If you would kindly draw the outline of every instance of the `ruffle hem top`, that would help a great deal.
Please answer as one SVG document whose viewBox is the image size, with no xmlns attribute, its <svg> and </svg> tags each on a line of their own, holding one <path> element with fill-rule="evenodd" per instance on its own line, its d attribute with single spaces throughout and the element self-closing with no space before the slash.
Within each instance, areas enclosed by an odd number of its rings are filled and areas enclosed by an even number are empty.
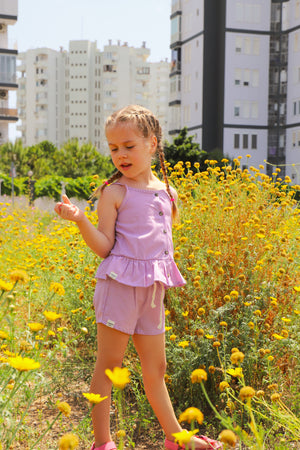
<svg viewBox="0 0 300 450">
<path fill-rule="evenodd" d="M 121 283 L 132 286 L 145 287 L 152 285 L 156 281 L 162 282 L 166 288 L 172 287 L 183 286 L 186 282 L 182 276 L 173 258 L 172 225 L 171 215 L 172 205 L 168 193 L 164 190 L 139 189 L 124 185 L 127 190 L 118 212 L 115 228 L 116 234 L 115 243 L 110 253 L 101 263 L 96 273 L 96 278 L 101 279 L 112 278 Z"/>
</svg>

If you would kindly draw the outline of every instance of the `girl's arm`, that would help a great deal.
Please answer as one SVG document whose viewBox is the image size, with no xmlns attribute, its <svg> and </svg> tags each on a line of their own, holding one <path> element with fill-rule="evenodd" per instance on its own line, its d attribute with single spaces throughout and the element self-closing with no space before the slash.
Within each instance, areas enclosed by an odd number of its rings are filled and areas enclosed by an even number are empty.
<svg viewBox="0 0 300 450">
<path fill-rule="evenodd" d="M 68 197 L 64 195 L 62 198 L 63 202 L 57 203 L 54 209 L 61 218 L 72 221 L 76 223 L 86 244 L 100 257 L 104 258 L 108 255 L 114 244 L 115 238 L 115 223 L 117 216 L 117 209 L 119 205 L 119 196 L 115 194 L 121 193 L 114 189 L 110 189 L 106 188 L 98 202 L 97 210 L 99 221 L 97 228 L 91 223 L 82 210 L 81 210 L 75 205 L 71 203 Z"/>
</svg>

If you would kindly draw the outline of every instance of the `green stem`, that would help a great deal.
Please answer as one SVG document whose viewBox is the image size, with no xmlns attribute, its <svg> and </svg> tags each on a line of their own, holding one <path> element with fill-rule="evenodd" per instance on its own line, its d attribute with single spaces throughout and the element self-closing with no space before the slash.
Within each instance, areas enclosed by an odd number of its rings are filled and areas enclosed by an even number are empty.
<svg viewBox="0 0 300 450">
<path fill-rule="evenodd" d="M 118 403 L 118 409 L 119 425 L 119 429 L 123 430 L 123 418 L 122 399 L 122 390 L 120 389 L 119 388 L 117 393 Z M 118 447 L 119 450 L 123 450 L 124 446 L 123 437 L 122 433 L 120 433 L 120 439 Z"/>
</svg>

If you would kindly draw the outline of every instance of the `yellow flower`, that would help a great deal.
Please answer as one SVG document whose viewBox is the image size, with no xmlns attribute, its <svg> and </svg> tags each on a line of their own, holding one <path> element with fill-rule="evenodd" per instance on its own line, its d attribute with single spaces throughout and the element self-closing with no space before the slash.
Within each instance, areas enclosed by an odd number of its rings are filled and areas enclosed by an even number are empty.
<svg viewBox="0 0 300 450">
<path fill-rule="evenodd" d="M 31 331 L 36 332 L 42 330 L 44 327 L 44 325 L 36 322 L 32 323 L 28 323 L 28 327 L 29 327 Z"/>
<path fill-rule="evenodd" d="M 300 292 L 300 286 L 294 286 L 293 288 L 296 292 Z"/>
<path fill-rule="evenodd" d="M 193 435 L 194 435 L 199 431 L 198 429 L 190 431 L 185 430 L 181 430 L 183 431 L 177 433 L 173 433 L 172 436 L 174 436 L 175 440 L 180 446 L 184 446 L 189 443 Z"/>
<path fill-rule="evenodd" d="M 170 331 L 172 328 L 172 326 L 166 326 L 165 329 L 165 331 Z"/>
<path fill-rule="evenodd" d="M 229 383 L 225 381 L 221 381 L 223 382 L 220 382 L 219 387 L 220 391 L 222 392 L 226 389 L 230 387 Z"/>
<path fill-rule="evenodd" d="M 94 404 L 98 404 L 104 400 L 108 398 L 107 396 L 103 397 L 100 396 L 100 394 L 87 393 L 83 393 L 83 395 L 89 402 Z"/>
<path fill-rule="evenodd" d="M 189 311 L 184 311 L 186 312 L 182 312 L 182 316 L 185 317 L 187 317 L 189 313 Z"/>
<path fill-rule="evenodd" d="M 189 342 L 185 340 L 180 342 L 179 341 L 178 346 L 179 346 L 183 348 L 187 347 L 188 345 L 189 347 Z"/>
<path fill-rule="evenodd" d="M 243 376 L 243 373 L 242 368 L 239 367 L 234 369 L 229 369 L 228 368 L 227 373 L 233 377 L 238 378 Z"/>
<path fill-rule="evenodd" d="M 206 382 L 207 378 L 207 374 L 205 370 L 201 369 L 197 369 L 193 371 L 191 375 L 191 379 L 192 383 L 201 383 L 204 379 Z"/>
<path fill-rule="evenodd" d="M 221 321 L 220 324 L 220 326 L 227 327 L 228 326 L 227 322 L 223 321 Z"/>
<path fill-rule="evenodd" d="M 239 395 L 242 401 L 243 400 L 250 399 L 255 395 L 255 391 L 252 387 L 248 386 L 245 386 L 241 388 Z"/>
<path fill-rule="evenodd" d="M 281 395 L 279 393 L 275 393 L 271 395 L 271 400 L 272 402 L 276 402 L 280 399 Z"/>
<path fill-rule="evenodd" d="M 7 292 L 12 290 L 14 286 L 12 283 L 6 282 L 0 279 L 0 290 L 6 291 Z"/>
<path fill-rule="evenodd" d="M 239 362 L 243 362 L 245 355 L 241 352 L 240 351 L 232 353 L 230 359 L 232 364 L 238 364 Z"/>
<path fill-rule="evenodd" d="M 44 311 L 43 313 L 47 320 L 51 322 L 52 322 L 62 317 L 62 315 L 51 311 Z"/>
<path fill-rule="evenodd" d="M 79 440 L 77 436 L 72 433 L 68 433 L 64 435 L 59 439 L 59 450 L 72 450 L 77 448 L 79 444 Z"/>
<path fill-rule="evenodd" d="M 291 321 L 291 319 L 284 317 L 283 316 L 281 320 L 285 323 L 290 323 Z"/>
<path fill-rule="evenodd" d="M 234 448 L 237 442 L 237 436 L 230 430 L 226 429 L 221 432 L 218 438 L 220 441 Z"/>
<path fill-rule="evenodd" d="M 15 356 L 17 357 L 12 357 L 8 358 L 8 362 L 10 366 L 20 371 L 26 371 L 38 369 L 40 367 L 40 363 L 35 361 L 32 359 L 27 357 L 23 358 L 20 356 Z"/>
<path fill-rule="evenodd" d="M 272 336 L 273 337 L 277 340 L 281 340 L 284 339 L 284 336 L 280 335 L 276 333 L 272 334 Z"/>
<path fill-rule="evenodd" d="M 8 339 L 9 337 L 8 333 L 4 331 L 0 330 L 0 339 Z"/>
<path fill-rule="evenodd" d="M 66 402 L 62 402 L 58 401 L 56 404 L 56 405 L 60 412 L 61 412 L 67 417 L 69 417 L 71 412 L 71 408 L 69 404 Z"/>
<path fill-rule="evenodd" d="M 15 282 L 20 281 L 25 283 L 27 282 L 29 278 L 27 272 L 23 270 L 20 270 L 16 269 L 10 273 L 10 277 L 11 281 Z"/>
<path fill-rule="evenodd" d="M 51 282 L 49 290 L 54 292 L 61 296 L 63 296 L 65 294 L 65 290 L 62 284 L 55 282 Z"/>
<path fill-rule="evenodd" d="M 173 334 L 171 335 L 170 336 L 170 340 L 172 341 L 176 340 L 177 336 Z"/>
<path fill-rule="evenodd" d="M 208 339 L 214 339 L 214 336 L 209 334 L 207 334 L 204 336 Z"/>
<path fill-rule="evenodd" d="M 203 413 L 198 409 L 194 407 L 189 407 L 191 408 L 188 408 L 181 414 L 179 418 L 179 422 L 186 422 L 190 424 L 191 423 L 196 420 L 201 425 L 204 419 Z"/>
<path fill-rule="evenodd" d="M 109 368 L 104 371 L 107 376 L 112 382 L 115 387 L 119 389 L 124 389 L 126 385 L 130 382 L 130 372 L 127 368 L 123 368 L 115 367 L 112 372 Z"/>
<path fill-rule="evenodd" d="M 200 316 L 205 314 L 205 309 L 202 307 L 198 309 L 198 315 Z"/>
<path fill-rule="evenodd" d="M 230 292 L 230 297 L 234 299 L 237 299 L 239 295 L 238 291 L 234 290 Z"/>
</svg>

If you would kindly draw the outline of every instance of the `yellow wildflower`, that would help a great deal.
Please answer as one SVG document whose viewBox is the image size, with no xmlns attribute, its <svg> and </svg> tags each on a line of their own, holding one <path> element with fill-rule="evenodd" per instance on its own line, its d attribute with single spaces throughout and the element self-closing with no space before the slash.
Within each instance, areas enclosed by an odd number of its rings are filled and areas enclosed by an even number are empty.
<svg viewBox="0 0 300 450">
<path fill-rule="evenodd" d="M 8 333 L 4 331 L 0 330 L 0 339 L 8 339 L 9 337 Z"/>
<path fill-rule="evenodd" d="M 124 389 L 126 385 L 130 382 L 130 371 L 126 368 L 115 367 L 112 372 L 110 369 L 105 369 L 105 373 L 107 376 L 112 382 L 115 387 L 119 389 Z"/>
<path fill-rule="evenodd" d="M 241 400 L 251 399 L 255 394 L 255 390 L 251 387 L 249 386 L 245 386 L 240 389 L 239 397 L 240 395 Z"/>
<path fill-rule="evenodd" d="M 225 381 L 221 381 L 223 382 L 220 382 L 219 387 L 220 391 L 222 392 L 226 389 L 230 387 L 229 383 Z"/>
<path fill-rule="evenodd" d="M 182 431 L 177 433 L 173 433 L 172 436 L 174 436 L 175 440 L 180 446 L 184 446 L 189 443 L 193 435 L 195 435 L 199 430 L 197 429 L 195 430 L 188 431 L 186 430 L 182 430 Z"/>
<path fill-rule="evenodd" d="M 243 373 L 242 368 L 238 367 L 239 368 L 232 369 L 232 368 L 227 370 L 227 373 L 233 377 L 238 378 L 243 376 Z"/>
<path fill-rule="evenodd" d="M 277 340 L 281 340 L 284 339 L 284 336 L 280 335 L 276 333 L 272 334 L 272 336 L 273 337 Z"/>
<path fill-rule="evenodd" d="M 201 383 L 204 379 L 206 382 L 207 378 L 207 374 L 205 370 L 201 369 L 197 369 L 193 371 L 191 375 L 191 379 L 192 383 Z"/>
<path fill-rule="evenodd" d="M 6 282 L 0 279 L 0 290 L 5 291 L 7 292 L 12 290 L 14 286 L 12 283 Z"/>
<path fill-rule="evenodd" d="M 188 345 L 189 347 L 189 342 L 185 340 L 180 342 L 179 341 L 178 346 L 179 346 L 183 348 L 187 347 Z"/>
<path fill-rule="evenodd" d="M 28 282 L 29 277 L 26 271 L 17 269 L 10 273 L 10 277 L 11 281 L 16 282 L 20 281 L 25 283 Z"/>
<path fill-rule="evenodd" d="M 205 314 L 205 309 L 202 307 L 201 306 L 198 310 L 198 315 L 200 316 Z"/>
<path fill-rule="evenodd" d="M 40 323 L 35 322 L 33 323 L 28 323 L 28 327 L 29 327 L 31 331 L 36 332 L 37 332 L 43 329 L 44 327 L 44 325 Z"/>
<path fill-rule="evenodd" d="M 62 315 L 51 311 L 44 311 L 43 313 L 47 320 L 51 322 L 52 322 L 62 317 Z"/>
<path fill-rule="evenodd" d="M 60 283 L 55 282 L 51 282 L 49 290 L 54 292 L 61 296 L 63 296 L 65 294 L 65 290 L 62 284 Z"/>
<path fill-rule="evenodd" d="M 170 340 L 172 341 L 176 340 L 177 336 L 173 334 L 171 335 L 170 336 Z"/>
<path fill-rule="evenodd" d="M 218 438 L 223 443 L 232 447 L 236 447 L 235 446 L 237 442 L 237 436 L 230 430 L 226 429 L 221 432 Z"/>
<path fill-rule="evenodd" d="M 87 393 L 83 393 L 83 395 L 89 402 L 94 404 L 98 404 L 104 400 L 108 398 L 107 396 L 103 397 L 100 396 L 100 394 Z"/>
<path fill-rule="evenodd" d="M 238 364 L 239 362 L 243 362 L 245 355 L 241 352 L 240 351 L 232 353 L 230 358 L 233 365 L 234 364 Z"/>
<path fill-rule="evenodd" d="M 56 405 L 60 412 L 61 412 L 67 417 L 69 417 L 71 412 L 71 408 L 69 404 L 66 402 L 62 402 L 58 401 L 56 404 Z"/>
<path fill-rule="evenodd" d="M 234 299 L 237 299 L 239 295 L 238 291 L 234 290 L 230 292 L 230 297 Z"/>
<path fill-rule="evenodd" d="M 64 435 L 59 439 L 59 450 L 73 450 L 77 448 L 79 444 L 79 440 L 77 436 L 72 433 L 68 433 Z"/>
<path fill-rule="evenodd" d="M 198 409 L 194 407 L 189 407 L 191 408 L 188 408 L 181 414 L 179 418 L 179 422 L 186 422 L 190 424 L 194 421 L 196 420 L 201 425 L 204 419 L 203 413 Z"/>
<path fill-rule="evenodd" d="M 33 359 L 25 357 L 26 358 L 24 358 L 20 356 L 15 356 L 17 357 L 9 357 L 8 360 L 9 365 L 14 368 L 20 371 L 26 371 L 38 369 L 40 367 L 40 363 L 33 360 Z"/>
</svg>

